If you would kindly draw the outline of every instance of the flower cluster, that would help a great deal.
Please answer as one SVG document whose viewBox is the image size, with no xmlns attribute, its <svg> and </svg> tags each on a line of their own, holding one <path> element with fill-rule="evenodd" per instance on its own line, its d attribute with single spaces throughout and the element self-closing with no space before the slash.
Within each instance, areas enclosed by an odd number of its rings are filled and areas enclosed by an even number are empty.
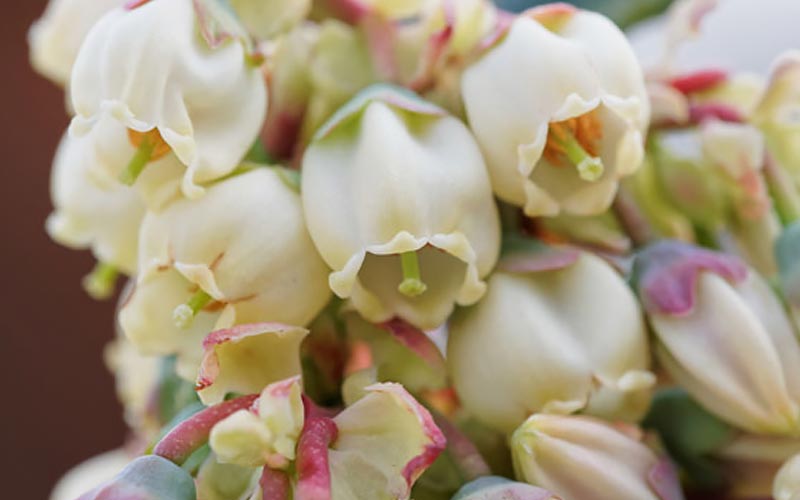
<svg viewBox="0 0 800 500">
<path fill-rule="evenodd" d="M 800 53 L 785 53 L 765 80 L 711 69 L 685 73 L 666 65 L 644 73 L 625 35 L 606 17 L 565 4 L 546 5 L 513 15 L 484 0 L 54 0 L 30 33 L 33 66 L 66 89 L 71 122 L 53 163 L 50 235 L 64 245 L 92 250 L 98 263 L 83 285 L 97 299 L 113 297 L 119 276 L 127 277 L 117 306 L 117 331 L 107 353 L 132 436 L 125 449 L 80 466 L 55 489 L 54 500 L 427 500 L 683 500 L 685 490 L 726 490 L 735 499 L 800 498 L 800 68 Z M 697 28 L 711 2 L 682 0 L 671 10 L 670 44 Z"/>
</svg>

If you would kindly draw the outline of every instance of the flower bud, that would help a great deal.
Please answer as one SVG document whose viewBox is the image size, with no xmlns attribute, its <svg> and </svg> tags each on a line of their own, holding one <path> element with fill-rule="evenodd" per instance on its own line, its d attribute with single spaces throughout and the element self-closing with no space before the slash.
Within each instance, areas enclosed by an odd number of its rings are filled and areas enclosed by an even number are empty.
<svg viewBox="0 0 800 500">
<path fill-rule="evenodd" d="M 736 258 L 676 242 L 667 241 L 650 246 L 638 254 L 634 263 L 632 280 L 644 305 L 658 342 L 656 353 L 662 364 L 676 382 L 685 388 L 698 403 L 723 420 L 741 429 L 760 434 L 795 435 L 800 433 L 800 409 L 797 404 L 800 393 L 800 351 L 795 332 L 778 299 L 765 281 Z"/>
<path fill-rule="evenodd" d="M 46 228 L 49 235 L 61 244 L 74 248 L 91 248 L 96 259 L 128 275 L 136 274 L 137 269 L 137 250 L 139 229 L 146 210 L 135 191 L 129 187 L 117 185 L 104 185 L 91 173 L 102 161 L 94 149 L 90 137 L 76 138 L 64 135 L 55 158 L 51 178 L 51 193 L 55 211 L 47 219 Z"/>
<path fill-rule="evenodd" d="M 596 13 L 578 10 L 563 4 L 554 4 L 522 13 L 494 46 L 464 73 L 462 81 L 463 96 L 469 123 L 485 155 L 495 193 L 506 202 L 522 207 L 528 216 L 555 215 L 564 212 L 579 215 L 599 214 L 608 208 L 616 192 L 618 179 L 637 170 L 643 156 L 643 135 L 648 122 L 649 108 L 642 72 L 625 37 L 611 21 Z"/>
<path fill-rule="evenodd" d="M 786 462 L 781 468 L 775 478 L 772 493 L 775 500 L 796 500 L 800 499 L 800 453 Z"/>
<path fill-rule="evenodd" d="M 640 440 L 636 428 L 617 428 L 600 420 L 588 417 L 535 414 L 515 431 L 511 439 L 512 452 L 517 477 L 529 483 L 546 488 L 570 500 L 683 500 L 680 485 L 671 464 L 665 459 L 661 459 Z"/>
<path fill-rule="evenodd" d="M 71 95 L 76 114 L 70 129 L 77 134 L 85 134 L 105 116 L 111 116 L 130 130 L 131 141 L 138 149 L 126 171 L 125 182 L 133 182 L 150 161 L 172 151 L 186 167 L 182 187 L 187 196 L 198 197 L 204 190 L 196 184 L 218 179 L 233 172 L 255 140 L 263 123 L 266 107 L 265 85 L 260 70 L 248 64 L 249 50 L 246 37 L 231 15 L 209 0 L 159 0 L 129 3 L 108 13 L 89 32 L 76 60 L 71 82 Z M 232 38 L 241 43 L 221 43 Z"/>
<path fill-rule="evenodd" d="M 43 15 L 32 25 L 28 34 L 31 63 L 37 71 L 59 85 L 66 85 L 70 77 L 73 65 L 84 39 L 91 28 L 105 13 L 123 4 L 125 0 L 50 0 Z"/>
<path fill-rule="evenodd" d="M 295 458 L 295 450 L 304 422 L 304 411 L 302 399 L 302 390 L 299 376 L 269 385 L 263 390 L 256 405 L 255 411 L 247 410 L 239 410 L 215 425 L 211 431 L 209 444 L 221 462 L 250 467 L 268 466 L 272 468 L 285 469 Z"/>
<path fill-rule="evenodd" d="M 310 233 L 321 255 L 334 271 L 329 278 L 330 287 L 340 297 L 350 299 L 356 310 L 368 321 L 379 323 L 398 316 L 421 329 L 432 329 L 444 323 L 456 304 L 468 305 L 477 301 L 485 291 L 483 279 L 495 264 L 499 250 L 499 220 L 481 155 L 466 127 L 436 107 L 398 90 L 385 87 L 370 87 L 342 109 L 319 131 L 304 156 L 302 197 Z"/>
<path fill-rule="evenodd" d="M 323 307 L 331 295 L 324 280 L 328 270 L 317 253 L 306 230 L 299 197 L 275 169 L 259 168 L 210 186 L 206 196 L 198 200 L 179 199 L 158 213 L 149 213 L 142 224 L 137 285 L 119 315 L 123 332 L 145 354 L 178 354 L 178 373 L 190 380 L 194 380 L 202 357 L 202 340 L 209 332 L 247 323 L 276 322 L 293 325 L 306 325 Z"/>
<path fill-rule="evenodd" d="M 505 254 L 498 271 L 491 277 L 486 297 L 474 307 L 458 311 L 451 322 L 446 358 L 453 382 L 463 406 L 486 424 L 500 431 L 511 432 L 533 412 L 571 413 L 580 410 L 608 418 L 637 421 L 646 411 L 655 377 L 650 373 L 647 335 L 639 306 L 623 279 L 606 263 L 591 254 L 570 250 L 544 247 L 536 254 Z"/>
<path fill-rule="evenodd" d="M 543 489 L 523 483 L 514 482 L 504 478 L 495 476 L 486 476 L 471 482 L 463 486 L 451 500 L 500 500 L 509 499 L 536 500 L 561 500 L 557 496 Z"/>
</svg>

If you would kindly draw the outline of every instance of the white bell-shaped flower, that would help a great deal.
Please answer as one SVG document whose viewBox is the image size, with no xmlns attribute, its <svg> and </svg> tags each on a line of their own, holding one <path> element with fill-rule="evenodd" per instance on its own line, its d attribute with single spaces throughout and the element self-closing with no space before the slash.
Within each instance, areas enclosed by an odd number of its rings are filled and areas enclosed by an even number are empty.
<svg viewBox="0 0 800 500">
<path fill-rule="evenodd" d="M 306 325 L 324 306 L 331 295 L 325 280 L 329 270 L 317 253 L 306 229 L 299 196 L 275 169 L 259 168 L 212 185 L 205 196 L 198 200 L 180 199 L 158 213 L 149 213 L 143 222 L 140 239 L 139 271 L 136 288 L 120 312 L 120 321 L 124 332 L 139 349 L 148 354 L 179 354 L 177 372 L 187 379 L 194 379 L 203 356 L 202 341 L 211 331 L 248 323 L 277 322 L 293 325 Z"/>
<path fill-rule="evenodd" d="M 117 271 L 131 276 L 136 273 L 139 229 L 145 214 L 145 206 L 132 188 L 116 184 L 107 185 L 92 174 L 93 170 L 102 164 L 103 160 L 93 146 L 91 137 L 75 138 L 65 135 L 60 145 L 54 161 L 51 177 L 51 195 L 55 210 L 47 219 L 46 228 L 49 235 L 56 241 L 66 246 L 77 249 L 90 249 L 98 261 L 97 274 L 86 281 L 87 291 L 100 299 L 112 293 Z"/>
<path fill-rule="evenodd" d="M 723 420 L 739 428 L 753 433 L 787 436 L 800 436 L 800 345 L 782 304 L 766 281 L 737 258 L 675 242 L 662 242 L 647 248 L 637 255 L 634 267 L 634 281 L 657 339 L 656 353 L 661 363 L 675 382 L 683 386 L 698 403 Z"/>
<path fill-rule="evenodd" d="M 591 254 L 568 250 L 558 251 L 552 249 L 542 253 L 537 260 L 527 259 L 502 260 L 499 271 L 490 278 L 486 297 L 475 306 L 458 312 L 450 323 L 447 360 L 454 386 L 464 407 L 484 423 L 502 432 L 511 432 L 533 412 L 572 413 L 580 410 L 614 420 L 638 421 L 647 409 L 655 376 L 650 372 L 647 333 L 639 305 L 623 279 L 608 264 Z M 535 271 L 525 265 L 538 261 Z"/>
<path fill-rule="evenodd" d="M 648 122 L 649 108 L 642 72 L 624 35 L 610 20 L 596 13 L 577 10 L 564 4 L 554 4 L 522 13 L 488 52 L 464 72 L 462 80 L 462 92 L 469 123 L 486 157 L 495 193 L 503 200 L 523 208 L 528 216 L 556 215 L 563 212 L 579 215 L 597 214 L 608 208 L 614 197 L 619 179 L 635 171 L 643 159 L 643 136 Z"/>
<path fill-rule="evenodd" d="M 226 14 L 208 0 L 160 0 L 130 3 L 107 14 L 90 31 L 77 57 L 71 79 L 71 98 L 76 114 L 70 130 L 79 135 L 86 133 L 105 116 L 113 117 L 131 131 L 131 142 L 138 148 L 126 172 L 126 182 L 133 182 L 150 161 L 159 158 L 171 150 L 186 167 L 182 187 L 188 197 L 198 197 L 204 190 L 196 184 L 215 180 L 231 173 L 239 164 L 257 137 L 264 120 L 267 99 L 264 80 L 246 41 L 230 13 Z"/>
<path fill-rule="evenodd" d="M 499 251 L 499 219 L 480 152 L 465 125 L 436 107 L 398 90 L 379 86 L 367 89 L 338 112 L 318 133 L 305 154 L 303 165 L 303 200 L 310 233 L 321 255 L 333 270 L 329 280 L 331 288 L 339 297 L 349 298 L 362 316 L 376 323 L 400 317 L 422 329 L 431 329 L 444 323 L 456 304 L 469 305 L 477 301 L 485 291 L 483 279 L 495 264 Z"/>
<path fill-rule="evenodd" d="M 69 80 L 72 68 L 80 48 L 87 34 L 95 23 L 107 12 L 123 4 L 125 0 L 50 0 L 42 17 L 33 24 L 28 34 L 31 63 L 38 72 L 60 85 L 65 85 Z"/>
</svg>

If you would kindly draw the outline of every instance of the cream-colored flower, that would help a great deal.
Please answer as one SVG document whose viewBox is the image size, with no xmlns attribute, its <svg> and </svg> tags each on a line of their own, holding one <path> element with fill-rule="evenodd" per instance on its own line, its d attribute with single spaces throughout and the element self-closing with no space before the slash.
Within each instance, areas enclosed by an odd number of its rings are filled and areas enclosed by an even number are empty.
<svg viewBox="0 0 800 500">
<path fill-rule="evenodd" d="M 28 34 L 31 63 L 38 72 L 60 85 L 66 85 L 69 80 L 73 65 L 84 39 L 91 28 L 105 13 L 123 4 L 125 0 L 50 0 L 42 17 L 33 24 Z"/>
<path fill-rule="evenodd" d="M 338 296 L 350 299 L 357 310 L 369 321 L 382 322 L 398 316 L 424 330 L 442 325 L 456 304 L 467 305 L 475 303 L 484 293 L 485 285 L 482 280 L 492 269 L 499 253 L 499 220 L 481 155 L 466 126 L 434 106 L 394 89 L 383 87 L 371 87 L 355 98 L 321 129 L 305 154 L 303 165 L 303 200 L 310 233 L 320 253 L 333 270 L 329 280 L 331 288 Z"/>
<path fill-rule="evenodd" d="M 682 500 L 679 482 L 669 463 L 661 459 L 642 442 L 635 427 L 625 428 L 615 427 L 601 420 L 582 416 L 567 416 L 538 414 L 530 417 L 511 437 L 512 454 L 517 477 L 531 484 L 547 488 L 570 500 Z"/>
<path fill-rule="evenodd" d="M 108 367 L 114 375 L 117 396 L 124 409 L 125 422 L 136 432 L 141 433 L 147 439 L 157 437 L 161 423 L 153 415 L 153 404 L 160 381 L 162 369 L 162 359 L 154 356 L 143 356 L 125 337 L 119 337 L 107 346 L 105 352 L 105 359 Z"/>
<path fill-rule="evenodd" d="M 524 12 L 513 23 L 506 34 L 480 59 L 465 71 L 462 81 L 463 97 L 470 125 L 486 157 L 495 193 L 503 200 L 523 208 L 528 216 L 556 215 L 562 212 L 583 215 L 600 213 L 609 206 L 616 192 L 618 179 L 636 171 L 643 158 L 643 136 L 648 122 L 649 108 L 642 72 L 625 37 L 611 21 L 596 13 L 576 10 L 562 3 Z"/>
<path fill-rule="evenodd" d="M 212 185 L 205 196 L 198 200 L 183 199 L 174 202 L 158 213 L 149 213 L 142 224 L 137 286 L 120 313 L 120 321 L 124 332 L 139 349 L 148 354 L 179 354 L 178 372 L 185 378 L 194 380 L 202 357 L 202 339 L 212 331 L 248 323 L 277 322 L 293 325 L 306 325 L 324 306 L 330 295 L 326 282 L 327 268 L 317 253 L 306 229 L 299 196 L 289 187 L 276 169 L 258 168 Z"/>
<path fill-rule="evenodd" d="M 800 453 L 786 462 L 781 468 L 775 478 L 772 494 L 775 500 L 800 500 Z"/>
<path fill-rule="evenodd" d="M 158 0 L 132 4 L 109 12 L 90 31 L 77 57 L 71 79 L 71 96 L 76 115 L 70 128 L 73 133 L 81 135 L 98 126 L 103 117 L 110 116 L 130 129 L 132 142 L 139 149 L 128 170 L 128 182 L 133 181 L 150 160 L 154 160 L 171 150 L 186 167 L 182 187 L 188 197 L 197 197 L 204 191 L 198 184 L 218 179 L 230 173 L 238 166 L 258 135 L 266 112 L 266 90 L 261 71 L 248 61 L 250 56 L 245 43 L 236 43 L 238 34 L 222 30 L 235 28 L 206 2 L 189 0 Z"/>
<path fill-rule="evenodd" d="M 723 420 L 741 429 L 759 434 L 800 435 L 800 349 L 795 331 L 781 303 L 769 286 L 758 274 L 736 258 L 674 242 L 665 242 L 649 247 L 637 256 L 634 270 L 635 282 L 657 339 L 656 354 L 673 379 L 687 390 L 698 403 Z"/>
<path fill-rule="evenodd" d="M 54 161 L 51 178 L 51 195 L 55 209 L 46 222 L 47 233 L 56 241 L 71 248 L 91 250 L 98 261 L 129 275 L 136 274 L 139 229 L 145 214 L 145 206 L 132 188 L 115 184 L 106 185 L 91 173 L 105 161 L 94 147 L 92 137 L 76 138 L 64 135 Z"/>
<path fill-rule="evenodd" d="M 511 432 L 533 412 L 573 413 L 579 410 L 616 420 L 638 421 L 647 409 L 655 377 L 650 371 L 647 335 L 641 311 L 635 298 L 624 281 L 607 263 L 588 253 L 573 256 L 572 262 L 555 268 L 528 272 L 521 268 L 517 273 L 503 271 L 506 261 L 501 261 L 500 270 L 490 278 L 486 297 L 474 307 L 458 312 L 451 322 L 447 353 L 449 370 L 460 399 L 465 408 L 485 423 L 502 432 Z"/>
<path fill-rule="evenodd" d="M 253 410 L 239 410 L 218 423 L 214 426 L 210 435 L 210 445 L 221 462 L 251 467 L 267 466 L 276 469 L 285 469 L 295 458 L 296 446 L 304 424 L 304 408 L 302 398 L 302 388 L 299 376 L 271 384 L 263 390 Z"/>
</svg>

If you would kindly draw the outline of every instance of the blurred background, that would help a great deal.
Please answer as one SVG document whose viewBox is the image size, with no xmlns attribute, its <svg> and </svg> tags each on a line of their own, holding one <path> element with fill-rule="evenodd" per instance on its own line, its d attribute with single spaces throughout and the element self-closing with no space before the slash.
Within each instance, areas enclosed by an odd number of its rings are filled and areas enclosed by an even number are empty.
<svg viewBox="0 0 800 500">
<path fill-rule="evenodd" d="M 105 344 L 112 338 L 114 301 L 95 303 L 81 289 L 80 280 L 95 264 L 89 252 L 74 252 L 51 243 L 44 231 L 43 224 L 51 209 L 48 187 L 51 161 L 59 139 L 68 123 L 62 90 L 30 70 L 26 37 L 28 27 L 44 10 L 47 0 L 27 0 L 4 3 L 0 49 L 7 68 L 1 82 L 0 158 L 4 172 L 0 195 L 4 240 L 0 248 L 6 287 L 0 296 L 2 327 L 0 375 L 7 390 L 0 415 L 0 433 L 6 447 L 0 458 L 4 493 L 7 498 L 46 499 L 53 484 L 68 468 L 89 457 L 121 445 L 126 434 L 115 395 L 112 380 L 105 368 L 102 355 Z M 624 27 L 664 9 L 671 0 L 575 0 L 576 5 L 603 11 Z M 539 2 L 527 0 L 499 0 L 503 7 L 519 11 Z"/>
<path fill-rule="evenodd" d="M 119 446 L 125 431 L 114 393 L 113 382 L 103 364 L 102 353 L 104 345 L 113 335 L 113 302 L 99 303 L 93 301 L 80 289 L 80 278 L 95 265 L 89 252 L 74 252 L 55 245 L 44 232 L 44 222 L 51 209 L 48 190 L 50 165 L 57 144 L 68 123 L 62 90 L 34 73 L 28 64 L 27 29 L 45 8 L 46 0 L 4 1 L 0 35 L 0 59 L 6 64 L 0 84 L 0 160 L 3 169 L 0 196 L 3 238 L 0 251 L 5 286 L 0 294 L 2 309 L 0 316 L 0 383 L 5 389 L 0 409 L 0 441 L 4 446 L 0 456 L 3 497 L 36 500 L 46 499 L 56 479 L 71 466 L 97 453 Z"/>
</svg>

